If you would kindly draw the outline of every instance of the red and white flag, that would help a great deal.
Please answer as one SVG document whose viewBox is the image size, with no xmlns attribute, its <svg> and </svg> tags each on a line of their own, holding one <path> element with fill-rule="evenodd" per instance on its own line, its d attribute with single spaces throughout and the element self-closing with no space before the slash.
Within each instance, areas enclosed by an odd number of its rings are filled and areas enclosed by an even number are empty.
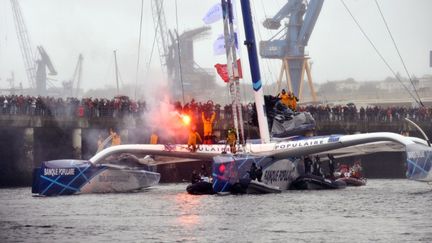
<svg viewBox="0 0 432 243">
<path fill-rule="evenodd" d="M 224 82 L 229 82 L 229 77 L 227 68 L 227 64 L 215 64 L 214 67 L 215 67 L 217 72 Z M 242 78 L 242 73 L 241 62 L 239 58 L 237 61 L 238 73 L 238 77 L 233 77 L 236 78 Z M 234 71 L 234 66 L 233 69 Z"/>
</svg>

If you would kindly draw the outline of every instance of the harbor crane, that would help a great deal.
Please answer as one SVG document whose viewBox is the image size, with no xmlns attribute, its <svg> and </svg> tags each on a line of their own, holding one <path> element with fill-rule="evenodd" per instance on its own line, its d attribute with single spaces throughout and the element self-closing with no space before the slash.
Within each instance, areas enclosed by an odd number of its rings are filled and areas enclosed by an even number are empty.
<svg viewBox="0 0 432 243">
<path fill-rule="evenodd" d="M 174 100 L 184 100 L 185 94 L 185 90 L 191 95 L 195 97 L 203 96 L 208 98 L 208 94 L 198 93 L 193 90 L 198 90 L 197 85 L 201 85 L 204 87 L 208 87 L 214 83 L 214 77 L 206 70 L 200 67 L 194 60 L 194 49 L 193 45 L 195 40 L 208 36 L 211 27 L 200 27 L 185 31 L 179 35 L 176 29 L 170 31 L 167 26 L 164 8 L 164 0 L 151 0 L 152 13 L 156 42 L 158 48 L 160 61 L 162 70 L 169 81 L 170 92 Z"/>
<path fill-rule="evenodd" d="M 273 18 L 267 18 L 263 23 L 264 27 L 270 30 L 278 30 L 281 26 L 281 21 L 288 17 L 288 23 L 269 40 L 260 42 L 260 56 L 264 58 L 275 59 L 279 59 L 283 61 L 277 81 L 278 91 L 281 87 L 281 83 L 284 73 L 286 78 L 288 89 L 296 94 L 300 98 L 302 97 L 304 74 L 306 72 L 313 101 L 317 101 L 316 95 L 312 83 L 312 78 L 308 61 L 309 57 L 305 54 L 305 50 L 314 27 L 321 10 L 324 0 L 312 0 L 308 1 L 302 0 L 289 0 L 276 14 Z"/>
<path fill-rule="evenodd" d="M 73 75 L 71 79 L 67 81 L 64 81 L 63 84 L 64 91 L 68 96 L 73 97 L 78 97 L 79 95 L 81 82 L 82 72 L 83 55 L 79 54 L 77 63 L 75 67 Z"/>
<path fill-rule="evenodd" d="M 14 22 L 19 43 L 23 60 L 25 66 L 26 74 L 30 87 L 34 89 L 36 86 L 35 77 L 36 79 L 36 64 L 33 58 L 34 56 L 32 47 L 30 39 L 21 10 L 18 0 L 10 0 L 14 18 Z"/>
<path fill-rule="evenodd" d="M 153 22 L 155 26 L 155 37 L 159 52 L 161 65 L 163 72 L 166 73 L 167 69 L 167 62 L 166 60 L 169 54 L 168 45 L 168 34 L 164 9 L 164 0 L 153 0 L 151 3 Z"/>
<path fill-rule="evenodd" d="M 40 55 L 40 59 L 35 60 L 31 42 L 18 0 L 10 0 L 13 13 L 17 36 L 19 43 L 22 55 L 24 62 L 26 73 L 30 88 L 36 89 L 36 95 L 46 95 L 47 91 L 46 85 L 47 83 L 47 77 L 46 68 L 48 67 L 49 71 L 49 75 L 57 75 L 57 72 L 53 66 L 51 61 L 48 55 L 45 50 L 42 46 L 37 46 L 37 49 Z"/>
<path fill-rule="evenodd" d="M 37 67 L 36 72 L 36 89 L 37 95 L 43 95 L 41 96 L 47 95 L 47 74 L 46 69 L 48 68 L 49 72 L 48 74 L 51 75 L 57 75 L 57 72 L 54 67 L 52 63 L 50 58 L 43 47 L 41 46 L 37 46 L 38 51 L 40 55 L 40 59 L 36 60 Z"/>
</svg>

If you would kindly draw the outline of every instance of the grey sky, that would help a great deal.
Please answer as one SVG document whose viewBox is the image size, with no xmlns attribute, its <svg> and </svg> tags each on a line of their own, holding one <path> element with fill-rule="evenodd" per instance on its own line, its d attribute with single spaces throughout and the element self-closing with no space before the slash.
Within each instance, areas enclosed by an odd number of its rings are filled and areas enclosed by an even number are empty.
<svg viewBox="0 0 432 243">
<path fill-rule="evenodd" d="M 80 52 L 84 55 L 83 88 L 87 89 L 114 85 L 113 50 L 118 49 L 119 66 L 123 81 L 127 83 L 135 83 L 140 6 L 141 0 L 19 0 L 33 46 L 43 45 L 50 56 L 58 72 L 56 79 L 63 81 L 71 78 Z M 386 68 L 357 28 L 339 0 L 326 0 L 307 48 L 313 62 L 313 77 L 315 82 L 321 82 L 352 77 L 358 80 L 379 80 L 392 75 Z M 419 76 L 431 74 L 432 70 L 429 66 L 429 52 L 432 48 L 431 14 L 432 0 L 379 0 L 380 5 L 411 74 Z M 9 0 L 0 0 L 0 87 L 7 87 L 6 80 L 14 70 L 17 82 L 23 81 L 23 86 L 28 86 L 16 34 Z M 373 0 L 344 0 L 355 16 L 393 68 L 406 76 Z M 202 18 L 206 11 L 219 0 L 177 0 L 179 25 L 180 32 L 204 25 Z M 287 0 L 251 0 L 255 17 L 256 35 L 265 39 L 273 35 L 262 27 L 261 23 L 266 16 L 273 16 Z M 195 59 L 203 67 L 211 67 L 217 62 L 224 63 L 224 56 L 212 56 L 212 42 L 222 31 L 222 22 L 211 24 L 212 34 L 210 38 L 196 43 Z M 140 72 L 140 83 L 148 82 L 146 68 L 154 36 L 150 7 L 150 0 L 145 0 L 145 10 Z M 275 60 L 261 60 L 262 75 L 264 83 L 274 81 L 278 73 L 280 62 Z M 175 28 L 175 0 L 165 0 L 167 23 L 169 29 Z M 160 66 L 159 57 L 156 47 L 152 63 L 152 73 L 159 73 Z M 246 66 L 246 53 L 243 49 L 241 53 Z"/>
</svg>

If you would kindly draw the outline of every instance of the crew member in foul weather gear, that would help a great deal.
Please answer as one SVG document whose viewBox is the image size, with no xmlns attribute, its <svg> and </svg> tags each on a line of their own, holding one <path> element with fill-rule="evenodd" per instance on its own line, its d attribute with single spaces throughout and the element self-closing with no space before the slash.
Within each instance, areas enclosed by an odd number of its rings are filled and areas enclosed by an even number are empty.
<svg viewBox="0 0 432 243">
<path fill-rule="evenodd" d="M 256 180 L 257 178 L 257 167 L 255 163 L 253 162 L 251 165 L 251 167 L 249 171 L 248 171 L 250 179 L 252 180 Z"/>
<path fill-rule="evenodd" d="M 353 167 L 351 169 L 351 176 L 357 178 L 361 178 L 362 176 L 361 171 L 362 173 L 362 168 L 360 163 L 361 163 L 358 159 L 356 162 L 355 160 Z"/>
<path fill-rule="evenodd" d="M 202 118 L 204 134 L 204 144 L 212 144 L 212 126 L 217 113 L 213 112 L 210 118 L 206 118 L 204 112 L 202 112 Z"/>
<path fill-rule="evenodd" d="M 256 171 L 256 176 L 258 181 L 261 182 L 263 173 L 262 168 L 262 166 L 260 166 Z"/>
<path fill-rule="evenodd" d="M 294 94 L 292 91 L 289 91 L 288 94 L 288 106 L 292 111 L 296 111 L 297 105 L 297 103 L 299 100 Z"/>
<path fill-rule="evenodd" d="M 198 174 L 196 170 L 193 170 L 192 172 L 191 183 L 194 184 L 201 181 L 201 178 Z"/>
<path fill-rule="evenodd" d="M 202 141 L 202 140 L 198 132 L 196 132 L 196 128 L 193 125 L 189 133 L 188 142 L 188 148 L 191 152 L 195 152 L 197 148 L 197 140 L 200 144 Z"/>
<path fill-rule="evenodd" d="M 110 135 L 112 139 L 112 146 L 120 145 L 121 143 L 121 138 L 119 134 L 111 128 L 110 131 Z"/>
<path fill-rule="evenodd" d="M 154 132 L 153 131 L 150 137 L 150 144 L 158 144 L 158 137 L 156 133 Z"/>
<path fill-rule="evenodd" d="M 208 173 L 204 164 L 201 165 L 200 175 L 199 173 L 200 177 L 208 177 Z"/>
<path fill-rule="evenodd" d="M 230 149 L 231 153 L 235 154 L 236 152 L 236 142 L 237 138 L 236 133 L 234 129 L 230 129 L 228 130 L 227 139 L 227 143 L 230 147 Z"/>
<path fill-rule="evenodd" d="M 305 170 L 305 174 L 311 174 L 312 170 L 313 161 L 311 160 L 309 156 L 305 156 L 307 157 L 304 157 L 304 164 Z"/>
<path fill-rule="evenodd" d="M 286 89 L 282 89 L 281 93 L 278 94 L 278 98 L 279 98 L 281 103 L 287 107 L 289 107 L 290 103 L 289 97 L 285 90 Z"/>
<path fill-rule="evenodd" d="M 318 176 L 323 177 L 323 175 L 321 167 L 321 162 L 319 156 L 317 156 L 316 155 L 315 160 L 313 164 L 313 173 L 311 174 Z"/>
<path fill-rule="evenodd" d="M 328 153 L 329 163 L 329 168 L 330 178 L 334 178 L 335 176 L 334 177 L 335 169 L 335 159 L 333 155 L 329 154 Z"/>
</svg>

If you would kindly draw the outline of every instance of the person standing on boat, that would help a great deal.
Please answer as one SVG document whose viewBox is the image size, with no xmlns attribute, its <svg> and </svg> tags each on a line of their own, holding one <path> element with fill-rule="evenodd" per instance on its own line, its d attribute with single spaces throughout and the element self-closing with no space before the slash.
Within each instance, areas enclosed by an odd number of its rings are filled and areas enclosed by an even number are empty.
<svg viewBox="0 0 432 243">
<path fill-rule="evenodd" d="M 234 129 L 230 129 L 228 130 L 227 139 L 227 143 L 230 147 L 230 149 L 231 153 L 235 154 L 236 152 L 236 143 L 237 137 Z"/>
<path fill-rule="evenodd" d="M 329 162 L 329 168 L 330 178 L 334 178 L 335 168 L 335 159 L 333 155 L 332 154 L 328 154 Z"/>
<path fill-rule="evenodd" d="M 351 169 L 351 176 L 356 178 L 360 178 L 362 177 L 361 173 L 362 169 L 360 160 L 356 160 L 358 161 L 355 161 L 353 167 Z"/>
<path fill-rule="evenodd" d="M 212 144 L 212 126 L 216 116 L 216 114 L 213 110 L 211 117 L 206 119 L 204 111 L 203 113 L 202 111 L 202 118 L 204 134 L 204 144 Z"/>
<path fill-rule="evenodd" d="M 260 166 L 256 171 L 256 176 L 258 181 L 260 182 L 262 181 L 262 177 L 263 173 L 262 166 Z"/>
<path fill-rule="evenodd" d="M 290 104 L 289 96 L 288 95 L 285 90 L 286 89 L 282 89 L 281 93 L 278 94 L 278 98 L 279 98 L 281 103 L 287 107 L 289 108 Z"/>
<path fill-rule="evenodd" d="M 206 167 L 203 163 L 201 166 L 201 169 L 199 174 L 200 180 L 206 182 L 210 182 L 210 178 L 207 171 Z"/>
<path fill-rule="evenodd" d="M 188 144 L 188 148 L 191 152 L 195 152 L 197 148 L 197 140 L 200 144 L 202 141 L 202 140 L 198 132 L 196 132 L 196 127 L 194 126 L 192 126 L 190 132 L 189 131 Z"/>
<path fill-rule="evenodd" d="M 249 171 L 248 171 L 250 179 L 252 180 L 256 180 L 257 178 L 257 169 L 258 169 L 254 161 L 251 165 L 251 167 Z"/>
<path fill-rule="evenodd" d="M 194 184 L 201 181 L 201 178 L 198 174 L 196 170 L 193 170 L 192 173 L 191 179 L 191 183 Z"/>
<path fill-rule="evenodd" d="M 152 133 L 150 137 L 150 144 L 158 144 L 158 137 L 157 135 L 153 130 Z"/>
<path fill-rule="evenodd" d="M 297 103 L 299 100 L 294 94 L 292 91 L 289 91 L 288 94 L 288 106 L 291 110 L 295 112 L 297 107 Z"/>
<path fill-rule="evenodd" d="M 121 143 L 121 138 L 119 134 L 115 130 L 111 128 L 110 131 L 110 135 L 112 139 L 112 146 L 120 145 Z"/>
<path fill-rule="evenodd" d="M 309 156 L 305 156 L 304 159 L 305 174 L 311 174 L 312 170 L 312 168 L 313 162 Z"/>
<path fill-rule="evenodd" d="M 316 176 L 323 177 L 323 175 L 321 165 L 320 157 L 316 155 L 315 160 L 313 164 L 313 172 L 312 174 Z"/>
</svg>

